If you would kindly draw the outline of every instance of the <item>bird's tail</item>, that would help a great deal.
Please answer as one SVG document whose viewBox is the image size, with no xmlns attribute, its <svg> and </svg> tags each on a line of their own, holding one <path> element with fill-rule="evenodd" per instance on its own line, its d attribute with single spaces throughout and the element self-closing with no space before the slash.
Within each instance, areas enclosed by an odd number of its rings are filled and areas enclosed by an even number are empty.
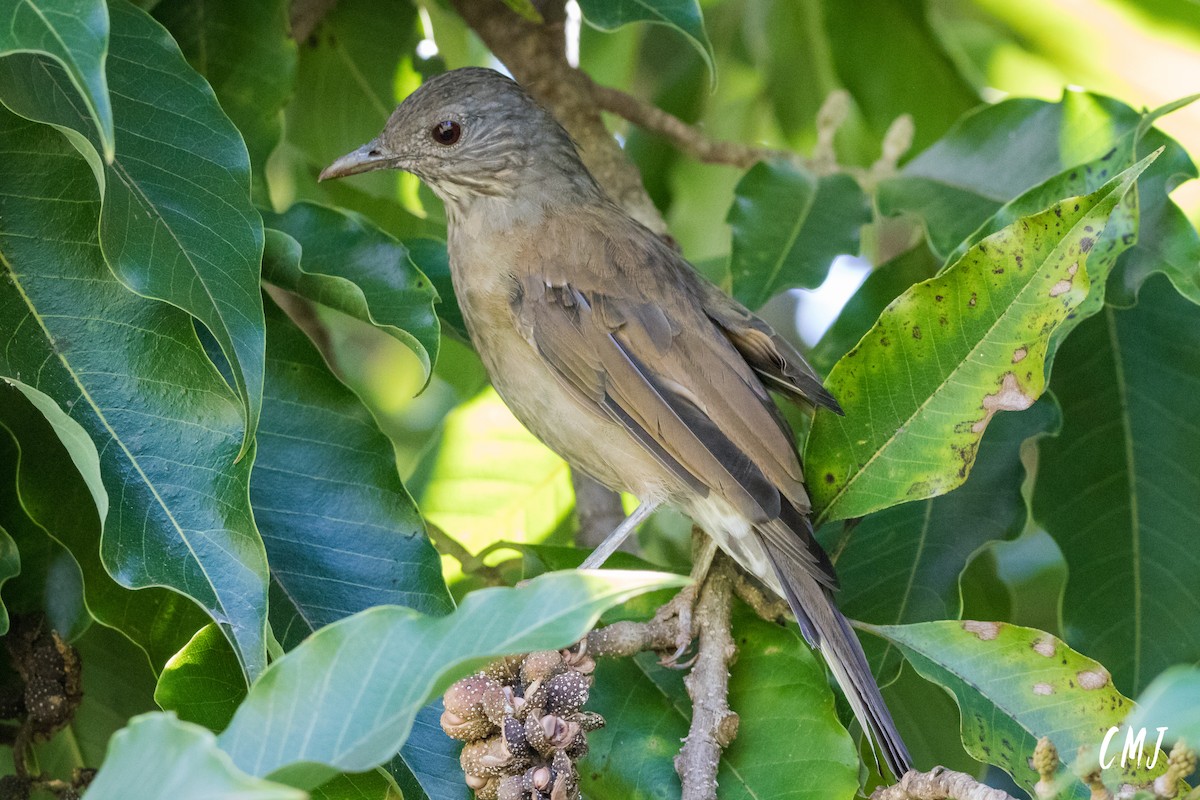
<svg viewBox="0 0 1200 800">
<path fill-rule="evenodd" d="M 910 755 L 898 731 L 871 672 L 860 643 L 845 617 L 836 606 L 826 581 L 819 580 L 810 563 L 801 562 L 789 553 L 790 547 L 779 547 L 779 535 L 785 531 L 761 530 L 760 538 L 803 634 L 810 644 L 821 651 L 860 723 L 882 755 L 889 770 L 898 779 L 912 768 Z M 777 519 L 774 524 L 783 527 Z"/>
</svg>

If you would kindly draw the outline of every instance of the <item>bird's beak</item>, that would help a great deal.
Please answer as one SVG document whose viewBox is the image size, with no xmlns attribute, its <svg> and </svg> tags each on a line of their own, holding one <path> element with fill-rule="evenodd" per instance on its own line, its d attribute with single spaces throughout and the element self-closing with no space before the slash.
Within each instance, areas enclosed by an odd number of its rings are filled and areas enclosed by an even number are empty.
<svg viewBox="0 0 1200 800">
<path fill-rule="evenodd" d="M 378 138 L 363 145 L 357 149 L 337 159 L 320 173 L 318 180 L 323 181 L 327 179 L 338 178 L 384 168 L 394 165 L 397 159 L 380 142 Z"/>
</svg>

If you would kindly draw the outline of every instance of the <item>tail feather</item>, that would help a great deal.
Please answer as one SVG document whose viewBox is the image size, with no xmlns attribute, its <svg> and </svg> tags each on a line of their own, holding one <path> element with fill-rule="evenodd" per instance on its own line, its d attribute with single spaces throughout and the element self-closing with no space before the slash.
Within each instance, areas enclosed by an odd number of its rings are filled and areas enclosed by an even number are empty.
<svg viewBox="0 0 1200 800">
<path fill-rule="evenodd" d="M 858 720 L 881 754 L 889 770 L 898 779 L 912 768 L 910 755 L 898 731 L 872 674 L 858 639 L 847 621 L 835 604 L 831 593 L 812 572 L 810 566 L 788 557 L 787 551 L 776 544 L 782 531 L 761 530 L 760 539 L 803 634 L 810 644 L 821 651 Z"/>
</svg>

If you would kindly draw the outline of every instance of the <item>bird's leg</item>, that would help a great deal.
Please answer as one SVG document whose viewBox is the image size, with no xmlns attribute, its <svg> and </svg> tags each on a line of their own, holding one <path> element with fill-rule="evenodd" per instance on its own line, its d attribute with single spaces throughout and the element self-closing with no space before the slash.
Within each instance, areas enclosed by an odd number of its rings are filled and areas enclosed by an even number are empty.
<svg viewBox="0 0 1200 800">
<path fill-rule="evenodd" d="M 633 531 L 643 521 L 658 507 L 660 501 L 646 501 L 640 503 L 638 507 L 589 555 L 581 565 L 580 569 L 594 569 L 601 566 Z"/>
<path fill-rule="evenodd" d="M 693 565 L 690 575 L 692 583 L 679 592 L 659 613 L 666 618 L 675 617 L 677 627 L 677 648 L 674 653 L 663 658 L 660 663 L 665 666 L 675 668 L 685 668 L 691 665 L 694 658 L 682 663 L 680 659 L 690 645 L 695 633 L 693 617 L 695 606 L 699 597 L 700 590 L 706 579 L 716 552 L 716 545 L 713 539 L 698 529 L 694 527 L 693 550 Z"/>
</svg>

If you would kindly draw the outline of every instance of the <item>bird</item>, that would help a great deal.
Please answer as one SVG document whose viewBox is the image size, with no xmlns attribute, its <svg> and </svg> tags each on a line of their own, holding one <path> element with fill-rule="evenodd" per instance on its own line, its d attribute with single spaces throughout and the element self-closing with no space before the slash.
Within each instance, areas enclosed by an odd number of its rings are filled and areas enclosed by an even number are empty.
<svg viewBox="0 0 1200 800">
<path fill-rule="evenodd" d="M 319 176 L 322 181 L 380 169 L 406 170 L 425 182 L 445 205 L 451 279 L 469 335 L 499 395 L 523 425 L 570 464 L 613 490 L 632 493 L 641 503 L 609 542 L 665 502 L 690 517 L 736 562 L 786 600 L 806 641 L 822 654 L 861 725 L 897 780 L 910 770 L 912 760 L 874 679 L 859 641 L 834 599 L 838 584 L 833 564 L 812 533 L 809 499 L 794 435 L 770 394 L 771 389 L 808 408 L 842 409 L 801 354 L 758 317 L 696 271 L 670 244 L 612 202 L 586 168 L 569 133 L 514 80 L 491 69 L 466 67 L 429 78 L 396 108 L 377 137 L 334 161 Z"/>
</svg>

